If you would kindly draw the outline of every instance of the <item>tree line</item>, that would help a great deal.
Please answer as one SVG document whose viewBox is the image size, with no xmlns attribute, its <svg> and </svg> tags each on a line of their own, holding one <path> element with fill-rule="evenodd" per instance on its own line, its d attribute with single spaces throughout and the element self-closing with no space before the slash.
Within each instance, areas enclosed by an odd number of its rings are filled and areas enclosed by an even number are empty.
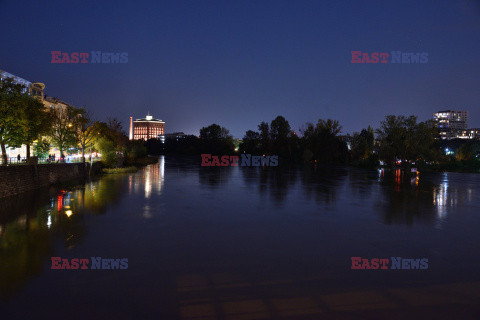
<svg viewBox="0 0 480 320">
<path fill-rule="evenodd" d="M 282 116 L 278 116 L 269 123 L 264 121 L 259 124 L 256 130 L 247 130 L 240 143 L 229 134 L 229 130 L 217 124 L 213 124 L 202 128 L 198 137 L 192 135 L 183 139 L 173 140 L 168 140 L 164 143 L 154 140 L 148 142 L 149 151 L 156 153 L 198 154 L 202 153 L 221 154 L 235 154 L 236 152 L 260 155 L 278 155 L 283 162 L 294 163 L 309 163 L 351 165 L 374 168 L 380 164 L 391 166 L 397 165 L 422 167 L 431 166 L 443 167 L 454 166 L 467 161 L 478 166 L 478 154 L 480 150 L 480 145 L 478 141 L 443 141 L 439 139 L 439 132 L 433 120 L 419 122 L 416 116 L 388 115 L 380 124 L 379 128 L 374 129 L 370 126 L 352 134 L 342 134 L 342 127 L 337 120 L 329 119 L 320 119 L 315 123 L 309 122 L 302 126 L 298 133 L 292 129 L 288 121 Z M 455 155 L 445 155 L 444 150 L 446 145 L 457 145 Z"/>
</svg>

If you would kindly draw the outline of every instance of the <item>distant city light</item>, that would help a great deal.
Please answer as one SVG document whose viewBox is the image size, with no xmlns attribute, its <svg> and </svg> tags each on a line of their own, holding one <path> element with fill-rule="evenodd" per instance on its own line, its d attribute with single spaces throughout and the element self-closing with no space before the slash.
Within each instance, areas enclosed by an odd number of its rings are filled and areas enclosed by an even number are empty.
<svg viewBox="0 0 480 320">
<path fill-rule="evenodd" d="M 454 151 L 450 150 L 449 148 L 445 148 L 445 154 L 448 155 L 454 155 Z"/>
</svg>

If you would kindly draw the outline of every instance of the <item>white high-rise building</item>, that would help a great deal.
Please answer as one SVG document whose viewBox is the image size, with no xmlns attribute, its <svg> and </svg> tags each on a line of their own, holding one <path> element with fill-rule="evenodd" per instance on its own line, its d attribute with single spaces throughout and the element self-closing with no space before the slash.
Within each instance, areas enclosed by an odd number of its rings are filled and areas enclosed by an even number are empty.
<svg viewBox="0 0 480 320">
<path fill-rule="evenodd" d="M 447 110 L 445 111 L 440 111 L 433 114 L 433 118 L 437 125 L 440 131 L 440 135 L 441 139 L 449 139 L 460 138 L 464 136 L 463 133 L 468 127 L 468 111 L 461 111 Z"/>
</svg>

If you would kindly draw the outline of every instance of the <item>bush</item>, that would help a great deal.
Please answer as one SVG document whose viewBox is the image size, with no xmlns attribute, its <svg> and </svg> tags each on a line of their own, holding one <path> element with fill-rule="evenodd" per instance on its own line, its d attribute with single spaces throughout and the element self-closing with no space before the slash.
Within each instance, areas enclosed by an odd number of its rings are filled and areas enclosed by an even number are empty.
<svg viewBox="0 0 480 320">
<path fill-rule="evenodd" d="M 116 151 L 115 144 L 113 141 L 105 138 L 102 138 L 97 141 L 95 148 L 101 153 L 102 157 L 102 161 L 105 166 L 105 167 L 110 168 L 116 167 L 119 158 Z"/>
<path fill-rule="evenodd" d="M 115 151 L 108 151 L 110 152 L 102 153 L 102 161 L 106 168 L 112 168 L 116 166 L 117 162 L 117 155 Z"/>
<path fill-rule="evenodd" d="M 144 142 L 142 141 L 131 141 L 128 146 L 126 150 L 126 157 L 127 163 L 135 163 L 138 159 L 143 158 L 147 156 L 147 149 Z"/>
</svg>

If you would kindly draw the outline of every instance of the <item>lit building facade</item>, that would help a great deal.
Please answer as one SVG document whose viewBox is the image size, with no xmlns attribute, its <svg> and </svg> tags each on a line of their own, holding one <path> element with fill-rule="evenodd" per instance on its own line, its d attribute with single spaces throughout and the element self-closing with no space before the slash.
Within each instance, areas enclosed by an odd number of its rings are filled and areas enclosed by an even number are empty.
<svg viewBox="0 0 480 320">
<path fill-rule="evenodd" d="M 157 139 L 159 135 L 163 135 L 165 132 L 165 122 L 159 119 L 154 119 L 151 115 L 147 115 L 144 119 L 138 119 L 134 120 L 130 117 L 130 123 L 129 136 L 130 140 L 147 140 L 152 138 Z"/>
<path fill-rule="evenodd" d="M 45 84 L 37 82 L 32 82 L 7 72 L 3 70 L 0 70 L 0 82 L 5 80 L 9 78 L 13 79 L 13 82 L 24 86 L 23 93 L 27 93 L 35 97 L 40 100 L 43 104 L 47 112 L 53 109 L 58 110 L 65 111 L 69 104 L 58 99 L 57 98 L 49 97 L 45 94 Z M 9 148 L 7 145 L 7 158 L 17 157 L 18 154 L 22 158 L 26 157 L 26 146 L 22 145 L 21 147 L 17 148 Z M 60 153 L 56 148 L 52 147 L 49 154 L 54 154 L 59 157 Z"/>
<path fill-rule="evenodd" d="M 65 112 L 68 106 L 72 106 L 71 105 L 58 99 L 58 98 L 46 96 L 45 97 L 43 100 L 43 103 L 46 108 L 51 109 L 62 110 L 60 111 Z"/>
<path fill-rule="evenodd" d="M 469 128 L 471 129 L 461 130 L 459 133 L 459 134 L 458 138 L 463 139 L 480 139 L 480 128 Z"/>
<path fill-rule="evenodd" d="M 441 111 L 434 113 L 433 118 L 440 132 L 440 139 L 452 139 L 465 137 L 469 136 L 466 133 L 468 126 L 468 111 L 459 111 L 448 110 L 444 111 Z"/>
<path fill-rule="evenodd" d="M 9 78 L 13 79 L 13 82 L 24 86 L 23 93 L 27 93 L 28 92 L 29 94 L 39 98 L 39 99 L 43 101 L 45 85 L 43 83 L 33 82 L 27 80 L 17 76 L 9 73 L 3 70 L 0 70 L 0 81 L 3 81 Z"/>
<path fill-rule="evenodd" d="M 163 134 L 159 135 L 158 138 L 163 144 L 165 141 L 166 140 L 174 140 L 179 141 L 179 139 L 182 139 L 186 137 L 186 134 L 182 132 L 174 132 L 176 133 L 171 133 Z"/>
</svg>

